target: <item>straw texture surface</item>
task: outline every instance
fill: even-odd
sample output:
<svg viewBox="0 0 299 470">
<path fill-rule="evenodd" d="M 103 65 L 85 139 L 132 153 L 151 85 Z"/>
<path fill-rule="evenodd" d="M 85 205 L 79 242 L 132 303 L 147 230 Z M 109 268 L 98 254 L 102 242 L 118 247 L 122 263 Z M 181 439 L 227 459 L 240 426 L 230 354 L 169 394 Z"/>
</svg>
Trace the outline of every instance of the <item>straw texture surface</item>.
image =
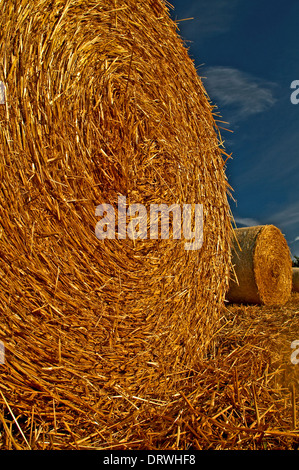
<svg viewBox="0 0 299 470">
<path fill-rule="evenodd" d="M 292 280 L 293 286 L 292 284 L 293 291 L 298 292 L 299 292 L 299 268 L 293 267 L 292 270 Z"/>
<path fill-rule="evenodd" d="M 232 261 L 234 274 L 231 281 L 227 297 L 230 302 L 241 303 L 250 303 L 270 305 L 284 305 L 290 298 L 292 287 L 292 265 L 290 253 L 287 243 L 283 235 L 279 229 L 271 224 L 266 226 L 247 227 L 234 230 L 233 247 L 232 251 L 233 255 Z"/>
<path fill-rule="evenodd" d="M 129 403 L 140 416 L 152 406 L 161 406 L 173 400 L 192 370 L 206 355 L 219 325 L 219 315 L 229 283 L 231 228 L 224 163 L 224 150 L 208 96 L 164 3 L 159 1 L 110 0 L 106 1 L 80 0 L 56 1 L 1 0 L 0 37 L 0 79 L 5 85 L 5 103 L 0 108 L 1 231 L 0 248 L 0 338 L 5 346 L 5 364 L 0 366 L 3 386 L 0 400 L 6 408 L 6 402 L 26 419 L 31 416 L 37 443 L 39 426 L 49 429 L 62 417 L 68 434 L 71 420 L 89 435 L 100 427 L 114 434 L 121 420 L 123 428 L 132 426 L 132 413 L 126 412 Z M 97 240 L 95 207 L 106 202 L 116 207 L 119 195 L 126 196 L 128 204 L 140 203 L 149 208 L 150 204 L 204 204 L 204 241 L 201 250 L 185 251 L 184 240 L 135 240 L 125 239 Z"/>
</svg>

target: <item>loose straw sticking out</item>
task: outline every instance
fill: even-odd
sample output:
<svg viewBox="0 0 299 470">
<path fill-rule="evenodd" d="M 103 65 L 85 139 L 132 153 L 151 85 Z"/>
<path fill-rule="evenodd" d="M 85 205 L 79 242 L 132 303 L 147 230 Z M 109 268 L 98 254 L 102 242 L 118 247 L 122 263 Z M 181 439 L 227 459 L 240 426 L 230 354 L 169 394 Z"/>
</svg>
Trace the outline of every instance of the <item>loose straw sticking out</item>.
<svg viewBox="0 0 299 470">
<path fill-rule="evenodd" d="M 296 415 L 296 392 L 294 384 L 293 383 L 291 389 L 291 393 L 292 411 L 292 425 L 293 429 L 296 429 L 297 420 Z"/>
<path fill-rule="evenodd" d="M 233 303 L 250 303 L 270 305 L 284 305 L 290 298 L 292 286 L 292 265 L 290 253 L 287 243 L 283 235 L 279 229 L 272 225 L 241 228 L 234 230 L 234 236 L 232 246 L 232 250 L 233 254 L 232 261 L 236 277 L 231 280 L 229 291 L 226 298 Z"/>
<path fill-rule="evenodd" d="M 292 267 L 292 288 L 294 292 L 299 292 L 299 268 Z"/>
<path fill-rule="evenodd" d="M 31 448 L 20 426 L 9 405 L 6 400 L 6 399 L 3 394 L 1 390 L 0 389 L 0 393 L 11 415 L 14 421 L 22 436 L 26 443 L 29 450 L 31 449 Z M 2 420 L 3 424 L 5 423 L 4 418 Z M 14 444 L 15 446 L 16 444 L 13 440 Z M 6 428 L 5 428 L 6 430 L 8 429 Z M 18 448 L 18 446 L 15 447 Z"/>
</svg>

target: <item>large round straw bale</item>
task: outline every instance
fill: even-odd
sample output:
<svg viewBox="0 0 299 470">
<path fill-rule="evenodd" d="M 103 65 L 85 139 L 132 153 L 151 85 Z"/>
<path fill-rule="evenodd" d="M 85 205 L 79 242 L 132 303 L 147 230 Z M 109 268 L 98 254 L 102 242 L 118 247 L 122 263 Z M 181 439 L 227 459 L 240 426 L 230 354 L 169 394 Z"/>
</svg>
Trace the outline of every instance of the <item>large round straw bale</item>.
<svg viewBox="0 0 299 470">
<path fill-rule="evenodd" d="M 270 305 L 284 305 L 289 299 L 291 294 L 292 284 L 292 265 L 290 253 L 287 243 L 284 236 L 278 228 L 272 225 L 266 225 L 264 226 L 259 226 L 239 228 L 234 230 L 232 249 L 232 253 L 233 275 L 231 280 L 227 298 L 230 302 L 239 303 L 250 303 Z"/>
<path fill-rule="evenodd" d="M 8 363 L 12 364 L 11 375 L 26 364 L 22 385 L 29 390 L 40 382 L 45 397 L 56 385 L 55 400 L 74 404 L 109 407 L 131 395 L 138 392 L 140 397 L 165 395 L 181 373 L 189 370 L 203 358 L 218 327 L 219 314 L 229 283 L 231 226 L 222 146 L 211 104 L 201 81 L 164 3 L 159 0 L 74 0 L 48 1 L 0 0 L 1 11 L 0 30 L 1 81 L 5 84 L 6 102 L 1 109 L 0 157 L 2 178 L 1 189 L 1 304 L 0 332 L 6 347 Z M 95 234 L 97 205 L 112 204 L 117 212 L 118 196 L 125 196 L 128 204 L 142 203 L 148 210 L 151 204 L 203 204 L 203 248 L 191 251 L 185 249 L 185 239 L 98 239 Z M 119 397 L 101 404 L 99 390 Z M 112 387 L 123 386 L 124 393 Z"/>
<path fill-rule="evenodd" d="M 295 267 L 293 267 L 292 270 L 292 290 L 295 292 L 299 292 L 299 268 Z"/>
</svg>

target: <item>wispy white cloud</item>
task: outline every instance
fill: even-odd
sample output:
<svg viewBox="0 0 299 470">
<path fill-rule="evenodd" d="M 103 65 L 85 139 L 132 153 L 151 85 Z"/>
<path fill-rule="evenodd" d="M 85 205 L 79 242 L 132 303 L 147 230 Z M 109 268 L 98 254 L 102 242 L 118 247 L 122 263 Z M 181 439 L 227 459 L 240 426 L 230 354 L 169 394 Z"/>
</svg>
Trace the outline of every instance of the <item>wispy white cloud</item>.
<svg viewBox="0 0 299 470">
<path fill-rule="evenodd" d="M 209 95 L 213 102 L 221 108 L 225 107 L 229 108 L 229 112 L 230 122 L 235 122 L 246 119 L 250 116 L 260 113 L 268 109 L 274 105 L 276 101 L 274 94 L 274 89 L 277 84 L 263 80 L 258 77 L 249 74 L 232 67 L 216 66 L 203 68 L 203 72 L 205 76 L 204 83 Z M 222 109 L 220 111 L 222 115 Z"/>
<path fill-rule="evenodd" d="M 179 23 L 179 27 L 186 39 L 196 40 L 197 44 L 201 40 L 224 33 L 230 30 L 235 13 L 236 6 L 240 3 L 240 0 L 213 0 L 211 3 L 211 0 L 194 0 L 189 8 L 186 8 L 184 1 L 182 8 L 176 8 L 174 11 L 174 16 L 177 16 L 177 19 L 190 18 L 194 19 L 186 22 Z"/>
<path fill-rule="evenodd" d="M 259 221 L 255 219 L 251 218 L 247 218 L 235 217 L 234 219 L 236 223 L 236 224 L 241 225 L 248 227 L 251 226 L 255 226 L 260 225 Z"/>
<path fill-rule="evenodd" d="M 289 227 L 297 225 L 299 225 L 299 201 L 298 201 L 283 209 L 275 214 L 272 215 L 271 218 L 272 223 L 277 224 L 283 227 Z M 299 237 L 296 238 L 299 240 Z"/>
</svg>

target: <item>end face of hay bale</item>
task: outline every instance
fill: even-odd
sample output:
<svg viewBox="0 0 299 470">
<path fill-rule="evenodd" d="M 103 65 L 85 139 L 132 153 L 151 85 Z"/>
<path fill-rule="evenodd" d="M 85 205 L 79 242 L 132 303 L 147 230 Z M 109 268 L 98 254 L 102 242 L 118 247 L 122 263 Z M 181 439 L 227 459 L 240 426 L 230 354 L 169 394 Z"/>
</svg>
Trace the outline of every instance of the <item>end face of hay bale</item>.
<svg viewBox="0 0 299 470">
<path fill-rule="evenodd" d="M 299 292 L 299 268 L 293 267 L 292 270 L 292 290 L 295 292 Z"/>
<path fill-rule="evenodd" d="M 290 298 L 292 287 L 292 265 L 290 253 L 287 243 L 284 236 L 278 228 L 272 225 L 247 227 L 234 230 L 234 238 L 232 244 L 232 261 L 234 273 L 230 283 L 230 287 L 227 296 L 227 300 L 233 303 L 250 303 L 270 305 L 284 305 Z"/>
<path fill-rule="evenodd" d="M 0 79 L 7 86 L 6 117 L 1 123 L 0 144 L 0 163 L 3 170 L 3 181 L 1 199 L 4 232 L 1 240 L 2 256 L 0 268 L 8 275 L 1 278 L 3 304 L 9 305 L 0 320 L 9 335 L 12 317 L 30 340 L 17 347 L 34 364 L 43 357 L 32 353 L 32 344 L 39 344 L 38 331 L 58 342 L 61 317 L 65 322 L 63 328 L 67 354 L 78 347 L 73 326 L 85 328 L 92 338 L 84 348 L 92 367 L 99 362 L 95 350 L 103 357 L 113 355 L 105 370 L 109 374 L 110 362 L 126 367 L 127 374 L 158 377 L 160 372 L 151 370 L 154 362 L 165 371 L 189 367 L 204 355 L 217 327 L 229 280 L 229 243 L 231 228 L 224 163 L 213 109 L 201 81 L 163 2 L 125 0 L 118 9 L 114 0 L 96 1 L 29 2 L 1 0 L 0 54 L 6 65 L 0 73 Z M 95 207 L 103 203 L 115 206 L 119 195 L 126 196 L 128 203 L 155 204 L 204 204 L 204 242 L 200 252 L 186 252 L 183 240 L 97 240 L 94 229 L 96 225 Z M 52 342 L 47 345 L 51 357 Z"/>
</svg>

